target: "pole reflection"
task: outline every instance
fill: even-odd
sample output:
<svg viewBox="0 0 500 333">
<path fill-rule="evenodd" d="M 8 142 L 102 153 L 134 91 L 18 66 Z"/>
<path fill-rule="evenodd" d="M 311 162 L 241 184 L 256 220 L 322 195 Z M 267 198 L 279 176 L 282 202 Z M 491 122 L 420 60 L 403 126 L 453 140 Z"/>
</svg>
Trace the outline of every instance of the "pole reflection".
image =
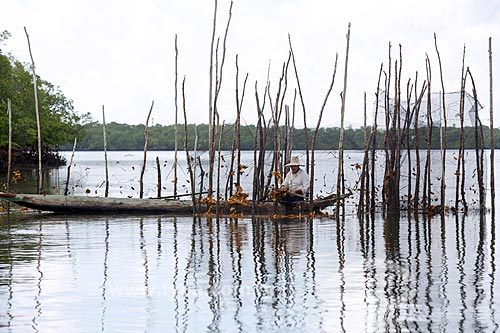
<svg viewBox="0 0 500 333">
<path fill-rule="evenodd" d="M 445 214 L 439 215 L 440 221 L 440 256 L 441 260 L 440 265 L 441 268 L 439 276 L 440 279 L 439 284 L 440 315 L 441 317 L 440 326 L 441 330 L 445 329 L 448 325 L 448 311 L 449 307 L 448 292 L 449 292 L 448 287 L 448 272 L 449 272 L 447 251 L 446 244 L 447 235 L 446 230 L 446 225 Z"/>
<path fill-rule="evenodd" d="M 268 271 L 265 250 L 265 225 L 261 219 L 253 217 L 252 220 L 252 228 L 253 232 L 252 236 L 253 256 L 254 286 L 253 284 L 254 296 L 254 303 L 256 314 L 256 329 L 261 331 L 265 328 L 266 320 L 264 305 L 267 294 L 265 287 L 267 283 Z"/>
<path fill-rule="evenodd" d="M 241 292 L 243 282 L 242 279 L 242 243 L 247 231 L 246 225 L 240 226 L 238 223 L 238 219 L 230 218 L 229 221 L 229 253 L 231 260 L 232 275 L 233 283 L 231 293 L 233 299 L 235 310 L 233 316 L 238 332 L 243 332 L 243 321 L 241 317 L 241 314 L 243 303 Z"/>
<path fill-rule="evenodd" d="M 362 219 L 344 215 L 340 220 L 320 219 L 273 220 L 268 218 L 222 219 L 217 223 L 203 217 L 190 218 L 168 217 L 68 217 L 35 215 L 21 218 L 16 224 L 0 224 L 0 289 L 4 316 L 0 316 L 0 327 L 16 331 L 22 326 L 32 331 L 46 331 L 57 317 L 63 327 L 73 328 L 73 320 L 85 312 L 89 322 L 81 322 L 82 329 L 106 332 L 112 327 L 131 325 L 145 331 L 164 325 L 177 331 L 300 331 L 371 332 L 378 331 L 443 332 L 498 331 L 498 310 L 496 276 L 496 231 L 493 217 L 489 222 L 487 215 L 478 220 L 465 215 L 428 217 L 423 215 L 394 217 L 366 216 Z M 137 310 L 128 318 L 118 317 L 126 307 Z"/>
<path fill-rule="evenodd" d="M 184 286 L 182 322 L 182 331 L 186 331 L 188 328 L 190 311 L 195 309 L 198 299 L 198 295 L 196 292 L 192 300 L 190 300 L 190 289 L 197 290 L 198 288 L 198 273 L 202 255 L 204 254 L 203 245 L 203 239 L 201 229 L 201 217 L 193 217 L 193 221 L 191 231 L 191 245 L 189 249 L 189 255 L 187 259 L 186 267 L 184 270 L 184 275 L 183 282 Z M 199 249 L 197 248 L 199 243 Z"/>
<path fill-rule="evenodd" d="M 460 332 L 464 331 L 466 316 L 465 310 L 467 309 L 466 298 L 467 293 L 466 286 L 466 274 L 465 270 L 466 260 L 466 253 L 465 230 L 465 214 L 460 217 L 457 215 L 455 218 L 455 229 L 456 227 L 455 239 L 457 256 L 458 282 L 458 286 L 460 298 L 461 308 L 459 314 L 458 328 Z"/>
<path fill-rule="evenodd" d="M 490 317 L 492 324 L 494 328 L 494 332 L 497 332 L 499 327 L 498 321 L 496 317 L 495 301 L 495 292 L 496 270 L 496 247 L 495 249 L 496 241 L 496 231 L 495 216 L 495 212 L 494 201 L 492 204 L 491 220 L 490 245 L 490 271 L 491 271 L 489 275 L 490 279 L 490 290 L 489 305 Z"/>
<path fill-rule="evenodd" d="M 174 303 L 175 323 L 176 331 L 179 331 L 180 327 L 180 319 L 181 321 L 180 312 L 179 287 L 179 281 L 180 269 L 178 247 L 178 232 L 177 219 L 175 216 L 173 219 L 173 235 L 172 233 L 173 241 L 173 254 L 174 266 L 173 285 L 174 291 L 173 289 Z"/>
<path fill-rule="evenodd" d="M 207 218 L 207 225 L 208 249 L 208 286 L 207 291 L 209 299 L 209 307 L 212 313 L 212 319 L 207 328 L 211 331 L 219 331 L 219 328 L 221 316 L 221 271 L 220 248 L 220 224 L 216 222 L 214 226 L 212 218 Z"/>
<path fill-rule="evenodd" d="M 12 245 L 12 240 L 5 236 L 6 240 L 1 243 L 7 243 L 7 250 L 5 254 L 5 261 L 8 266 L 8 276 L 6 282 L 2 281 L 2 285 L 0 286 L 3 290 L 3 284 L 7 284 L 8 288 L 7 310 L 7 314 L 8 320 L 6 326 L 10 328 L 12 324 L 14 318 L 14 314 L 12 313 L 13 299 L 14 294 L 13 285 L 13 276 L 14 278 L 13 270 Z M 8 236 L 11 235 L 11 225 L 10 220 L 8 221 L 7 234 Z"/>
<path fill-rule="evenodd" d="M 399 215 L 394 215 L 388 214 L 384 222 L 385 263 L 384 280 L 384 294 L 386 301 L 386 307 L 384 315 L 384 319 L 387 330 L 394 331 L 401 331 L 400 311 L 402 276 L 400 257 L 400 226 Z"/>
<path fill-rule="evenodd" d="M 482 283 L 484 280 L 486 259 L 485 246 L 485 234 L 486 236 L 485 227 L 486 229 L 484 216 L 481 212 L 479 222 L 478 239 L 477 248 L 476 250 L 477 254 L 476 259 L 474 265 L 474 273 L 473 277 L 475 294 L 473 303 L 474 307 L 473 306 L 474 312 L 473 317 L 474 323 L 474 327 L 481 327 L 483 324 L 481 318 L 481 306 L 486 297 L 486 293 Z"/>
<path fill-rule="evenodd" d="M 374 326 L 372 318 L 376 321 L 378 320 L 381 302 L 377 292 L 378 286 L 377 275 L 376 258 L 375 235 L 375 221 L 373 215 L 369 214 L 360 218 L 362 219 L 366 219 L 366 223 L 360 223 L 360 235 L 365 235 L 360 238 L 362 261 L 362 268 L 364 279 L 364 301 L 366 309 L 364 319 L 364 331 L 368 332 L 372 331 Z"/>
<path fill-rule="evenodd" d="M 340 303 L 339 315 L 340 327 L 342 332 L 346 332 L 345 326 L 344 322 L 346 309 L 345 298 L 346 281 L 345 280 L 344 268 L 346 263 L 345 246 L 345 214 L 340 215 L 342 216 L 337 216 L 336 225 L 336 241 L 338 256 L 338 271 L 340 279 L 339 289 Z"/>
<path fill-rule="evenodd" d="M 101 332 L 105 332 L 107 302 L 106 297 L 106 290 L 108 279 L 108 265 L 109 247 L 110 249 L 109 242 L 110 231 L 109 228 L 109 220 L 107 217 L 105 220 L 105 228 L 104 247 L 103 270 L 103 276 L 101 296 L 102 298 L 101 304 L 102 308 L 101 323 Z"/>
<path fill-rule="evenodd" d="M 39 331 L 37 319 L 38 320 L 42 314 L 42 302 L 41 304 L 42 287 L 43 273 L 41 268 L 42 262 L 42 244 L 43 239 L 42 228 L 42 222 L 40 219 L 38 222 L 38 238 L 37 251 L 38 257 L 37 255 L 36 270 L 38 275 L 37 282 L 37 293 L 34 297 L 35 305 L 35 315 L 32 321 L 32 327 L 36 333 Z"/>
</svg>

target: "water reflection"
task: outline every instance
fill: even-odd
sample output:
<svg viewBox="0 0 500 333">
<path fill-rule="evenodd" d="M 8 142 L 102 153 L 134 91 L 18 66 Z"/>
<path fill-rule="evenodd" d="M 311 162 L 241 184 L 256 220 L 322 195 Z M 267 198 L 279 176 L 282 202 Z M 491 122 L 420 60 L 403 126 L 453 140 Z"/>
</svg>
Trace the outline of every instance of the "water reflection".
<svg viewBox="0 0 500 333">
<path fill-rule="evenodd" d="M 262 219 L 217 219 L 158 216 L 75 216 L 35 214 L 0 216 L 0 309 L 0 327 L 16 331 L 29 327 L 31 331 L 50 331 L 56 327 L 66 331 L 170 331 L 302 331 L 369 332 L 378 331 L 445 332 L 498 331 L 498 303 L 494 300 L 498 289 L 496 282 L 495 221 L 487 216 L 475 219 L 467 216 L 426 218 L 419 216 L 386 217 L 368 216 L 362 219 L 346 215 L 339 220 L 315 219 L 278 220 Z"/>
<path fill-rule="evenodd" d="M 108 268 L 109 242 L 110 233 L 109 228 L 109 219 L 105 218 L 105 227 L 104 248 L 103 271 L 102 294 L 101 292 L 102 300 L 101 305 L 102 309 L 101 326 L 101 332 L 105 332 L 106 314 L 106 307 L 107 309 L 106 300 L 106 289 L 108 277 Z"/>
</svg>

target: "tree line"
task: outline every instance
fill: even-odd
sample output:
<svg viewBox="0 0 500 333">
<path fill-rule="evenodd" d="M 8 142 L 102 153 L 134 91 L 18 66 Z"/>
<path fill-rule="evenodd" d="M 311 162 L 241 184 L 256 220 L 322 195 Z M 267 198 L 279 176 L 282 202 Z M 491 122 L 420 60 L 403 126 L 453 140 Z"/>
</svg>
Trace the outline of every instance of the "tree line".
<svg viewBox="0 0 500 333">
<path fill-rule="evenodd" d="M 145 140 L 145 124 L 131 125 L 112 122 L 106 125 L 107 150 L 143 151 Z M 175 125 L 166 125 L 156 124 L 148 128 L 148 150 L 175 150 Z M 103 150 L 104 145 L 102 124 L 97 123 L 85 125 L 85 134 L 77 144 L 77 150 L 86 151 L 96 151 Z M 188 149 L 208 150 L 208 134 L 209 126 L 205 124 L 194 125 L 194 124 L 187 125 Z M 318 150 L 336 150 L 339 146 L 339 127 L 324 127 L 319 130 L 315 147 Z M 361 128 L 344 128 L 344 148 L 350 150 L 359 150 L 364 149 L 365 130 Z M 240 144 L 241 150 L 254 150 L 256 125 L 241 126 L 240 135 Z M 293 128 L 292 133 L 292 148 L 296 150 L 306 150 L 305 132 L 304 128 Z M 232 150 L 234 124 L 225 124 L 221 138 L 221 150 Z M 452 127 L 447 129 L 447 149 L 459 149 L 460 128 Z M 464 127 L 466 150 L 475 148 L 474 127 Z M 177 145 L 180 150 L 184 149 L 185 144 L 184 140 L 185 136 L 184 125 L 177 125 Z M 439 149 L 441 140 L 439 129 L 432 130 L 431 149 Z M 422 126 L 419 130 L 419 139 L 420 147 L 427 147 L 426 138 L 426 128 Z M 377 144 L 379 148 L 383 149 L 385 130 L 377 129 Z M 270 126 L 268 133 L 267 148 L 272 149 L 273 142 L 272 138 L 274 131 Z M 63 150 L 71 150 L 73 144 L 68 143 L 59 147 Z M 500 142 L 500 129 L 495 129 L 495 142 Z M 488 127 L 483 127 L 484 138 L 490 136 Z M 310 142 L 313 129 L 307 129 Z M 371 131 L 371 127 L 365 128 L 368 136 Z M 409 148 L 414 148 L 414 140 L 412 140 Z M 279 129 L 283 133 L 284 127 Z M 486 149 L 489 143 L 485 142 Z M 403 146 L 407 143 L 403 142 Z"/>
</svg>

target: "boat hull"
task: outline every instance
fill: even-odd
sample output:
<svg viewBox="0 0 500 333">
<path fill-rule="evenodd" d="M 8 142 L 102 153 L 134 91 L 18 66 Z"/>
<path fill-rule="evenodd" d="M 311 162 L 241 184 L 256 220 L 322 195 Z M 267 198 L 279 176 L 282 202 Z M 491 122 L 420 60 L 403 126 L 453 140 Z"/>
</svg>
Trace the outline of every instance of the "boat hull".
<svg viewBox="0 0 500 333">
<path fill-rule="evenodd" d="M 317 200 L 312 203 L 304 202 L 298 202 L 286 205 L 271 201 L 245 204 L 229 204 L 222 202 L 211 207 L 206 204 L 194 203 L 190 200 L 124 198 L 81 196 L 47 195 L 0 193 L 0 199 L 25 207 L 37 210 L 62 213 L 82 213 L 86 214 L 115 213 L 168 214 L 179 215 L 202 214 L 206 213 L 228 215 L 262 215 L 285 214 L 300 214 L 318 211 L 334 204 L 337 199 L 333 197 L 327 199 Z"/>
<path fill-rule="evenodd" d="M 102 197 L 80 196 L 46 195 L 24 194 L 0 194 L 0 198 L 19 205 L 25 207 L 43 211 L 61 212 L 68 213 L 101 213 L 105 212 L 116 213 L 171 213 L 188 214 L 193 212 L 193 206 L 191 201 L 183 200 L 142 199 L 136 198 L 122 198 Z"/>
</svg>

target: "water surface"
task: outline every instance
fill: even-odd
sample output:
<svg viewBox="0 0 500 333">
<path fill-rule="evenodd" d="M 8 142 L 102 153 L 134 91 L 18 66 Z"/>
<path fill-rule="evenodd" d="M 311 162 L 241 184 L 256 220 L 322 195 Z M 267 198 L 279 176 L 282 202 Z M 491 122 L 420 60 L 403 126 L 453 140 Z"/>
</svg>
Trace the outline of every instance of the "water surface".
<svg viewBox="0 0 500 333">
<path fill-rule="evenodd" d="M 360 221 L 352 215 L 339 222 L 330 219 L 298 220 L 243 219 L 237 220 L 155 216 L 77 216 L 37 214 L 2 216 L 0 228 L 0 326 L 10 332 L 97 332 L 225 331 L 372 332 L 377 331 L 446 332 L 497 331 L 500 306 L 494 299 L 499 290 L 496 270 L 495 231 L 489 219 L 403 219 L 399 222 L 380 219 Z"/>
</svg>

